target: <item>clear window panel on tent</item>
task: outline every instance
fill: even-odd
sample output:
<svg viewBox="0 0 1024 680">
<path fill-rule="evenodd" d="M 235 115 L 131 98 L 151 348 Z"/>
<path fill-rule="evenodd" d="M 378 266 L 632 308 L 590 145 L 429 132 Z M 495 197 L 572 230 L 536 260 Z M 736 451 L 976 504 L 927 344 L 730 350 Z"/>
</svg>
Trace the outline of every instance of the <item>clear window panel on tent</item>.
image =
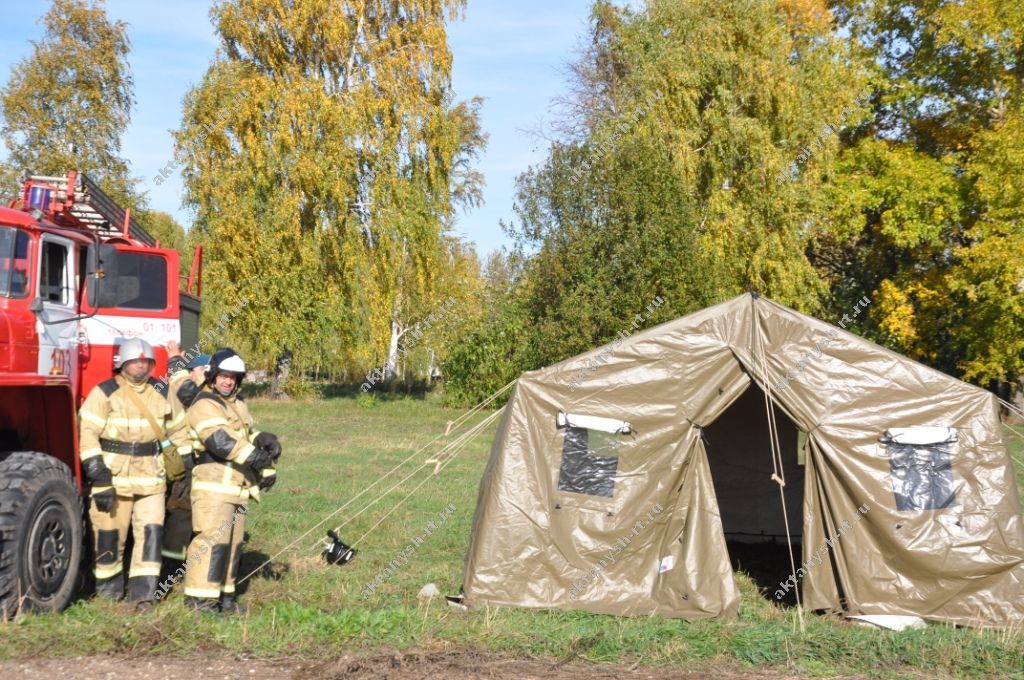
<svg viewBox="0 0 1024 680">
<path fill-rule="evenodd" d="M 558 487 L 560 491 L 612 498 L 618 461 L 619 435 L 579 427 L 567 426 L 565 430 L 563 448 Z"/>
<path fill-rule="evenodd" d="M 951 506 L 955 500 L 951 462 L 955 441 L 921 444 L 900 443 L 889 440 L 885 445 L 890 462 L 893 488 L 898 511 L 917 511 L 942 509 Z"/>
</svg>

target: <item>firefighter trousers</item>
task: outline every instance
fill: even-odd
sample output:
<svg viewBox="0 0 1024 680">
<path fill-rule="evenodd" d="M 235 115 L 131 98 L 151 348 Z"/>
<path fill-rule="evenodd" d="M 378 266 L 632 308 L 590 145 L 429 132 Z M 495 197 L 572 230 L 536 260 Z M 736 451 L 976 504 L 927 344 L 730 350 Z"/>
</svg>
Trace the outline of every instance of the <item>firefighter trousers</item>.
<svg viewBox="0 0 1024 680">
<path fill-rule="evenodd" d="M 92 504 L 89 514 L 94 537 L 96 590 L 99 595 L 113 599 L 124 598 L 125 582 L 123 570 L 123 552 L 130 527 L 134 541 L 127 582 L 128 599 L 134 601 L 154 601 L 161 565 L 161 548 L 165 508 L 163 491 L 155 494 L 116 495 L 110 512 L 101 512 Z"/>
<path fill-rule="evenodd" d="M 178 562 L 184 562 L 186 558 L 186 551 L 192 536 L 192 514 L 190 496 L 183 480 L 177 480 L 171 487 L 167 498 L 166 513 L 163 536 L 162 556 L 168 560 Z"/>
<path fill-rule="evenodd" d="M 190 598 L 218 599 L 223 595 L 233 596 L 241 558 L 247 503 L 240 498 L 238 502 L 225 501 L 223 495 L 194 490 L 192 496 L 192 518 L 195 535 L 188 547 L 186 566 L 184 595 Z"/>
</svg>

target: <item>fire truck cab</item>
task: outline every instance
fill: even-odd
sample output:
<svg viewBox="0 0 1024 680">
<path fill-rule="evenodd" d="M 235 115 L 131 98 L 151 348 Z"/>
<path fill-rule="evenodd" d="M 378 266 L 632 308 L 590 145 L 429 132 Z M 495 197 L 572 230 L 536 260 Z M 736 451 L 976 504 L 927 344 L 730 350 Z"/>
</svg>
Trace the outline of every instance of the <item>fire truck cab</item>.
<svg viewBox="0 0 1024 680">
<path fill-rule="evenodd" d="M 157 355 L 156 379 L 167 375 L 166 343 L 192 344 L 198 338 L 201 254 L 199 247 L 183 291 L 179 289 L 179 254 L 163 248 L 86 176 L 72 171 L 67 177 L 30 176 L 25 180 L 20 198 L 0 210 L 0 616 L 23 610 L 50 611 L 66 607 L 79 585 L 79 568 L 83 558 L 83 484 L 78 455 L 77 409 L 94 386 L 113 376 L 113 358 L 119 344 L 130 337 L 142 337 L 153 345 Z"/>
</svg>

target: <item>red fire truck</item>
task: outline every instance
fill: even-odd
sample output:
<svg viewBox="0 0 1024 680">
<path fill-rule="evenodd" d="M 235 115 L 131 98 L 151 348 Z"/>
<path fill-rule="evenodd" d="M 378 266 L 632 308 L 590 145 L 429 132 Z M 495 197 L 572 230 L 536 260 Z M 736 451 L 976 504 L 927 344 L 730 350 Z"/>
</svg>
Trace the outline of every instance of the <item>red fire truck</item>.
<svg viewBox="0 0 1024 680">
<path fill-rule="evenodd" d="M 70 171 L 67 177 L 29 176 L 24 182 L 21 196 L 7 208 L 0 207 L 0 616 L 22 610 L 61 610 L 75 594 L 83 551 L 83 488 L 78 456 L 77 409 L 93 386 L 111 377 L 115 348 L 128 337 L 143 337 L 157 349 L 157 379 L 166 373 L 167 355 L 162 345 L 172 340 L 188 347 L 197 341 L 201 287 L 201 248 L 197 248 L 189 276 L 179 285 L 179 254 L 161 246 L 86 175 Z"/>
</svg>

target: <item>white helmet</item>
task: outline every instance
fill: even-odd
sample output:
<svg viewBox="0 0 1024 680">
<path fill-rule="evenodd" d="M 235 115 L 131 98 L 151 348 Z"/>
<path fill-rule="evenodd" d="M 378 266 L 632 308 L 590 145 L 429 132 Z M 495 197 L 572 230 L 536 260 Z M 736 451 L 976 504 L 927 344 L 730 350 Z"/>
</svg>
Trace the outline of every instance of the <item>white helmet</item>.
<svg viewBox="0 0 1024 680">
<path fill-rule="evenodd" d="M 156 359 L 152 346 L 147 342 L 140 338 L 130 338 L 124 342 L 118 347 L 114 357 L 114 369 L 119 371 L 125 362 L 136 359 L 146 359 L 155 363 Z"/>
<path fill-rule="evenodd" d="M 212 356 L 206 368 L 206 375 L 205 384 L 213 385 L 218 373 L 229 373 L 236 377 L 235 393 L 239 389 L 246 375 L 246 367 L 241 357 L 232 348 L 223 348 L 216 351 Z"/>
<path fill-rule="evenodd" d="M 237 355 L 233 355 L 226 358 L 217 365 L 218 372 L 228 372 L 238 374 L 246 374 L 246 368 L 244 362 L 241 357 Z"/>
</svg>

